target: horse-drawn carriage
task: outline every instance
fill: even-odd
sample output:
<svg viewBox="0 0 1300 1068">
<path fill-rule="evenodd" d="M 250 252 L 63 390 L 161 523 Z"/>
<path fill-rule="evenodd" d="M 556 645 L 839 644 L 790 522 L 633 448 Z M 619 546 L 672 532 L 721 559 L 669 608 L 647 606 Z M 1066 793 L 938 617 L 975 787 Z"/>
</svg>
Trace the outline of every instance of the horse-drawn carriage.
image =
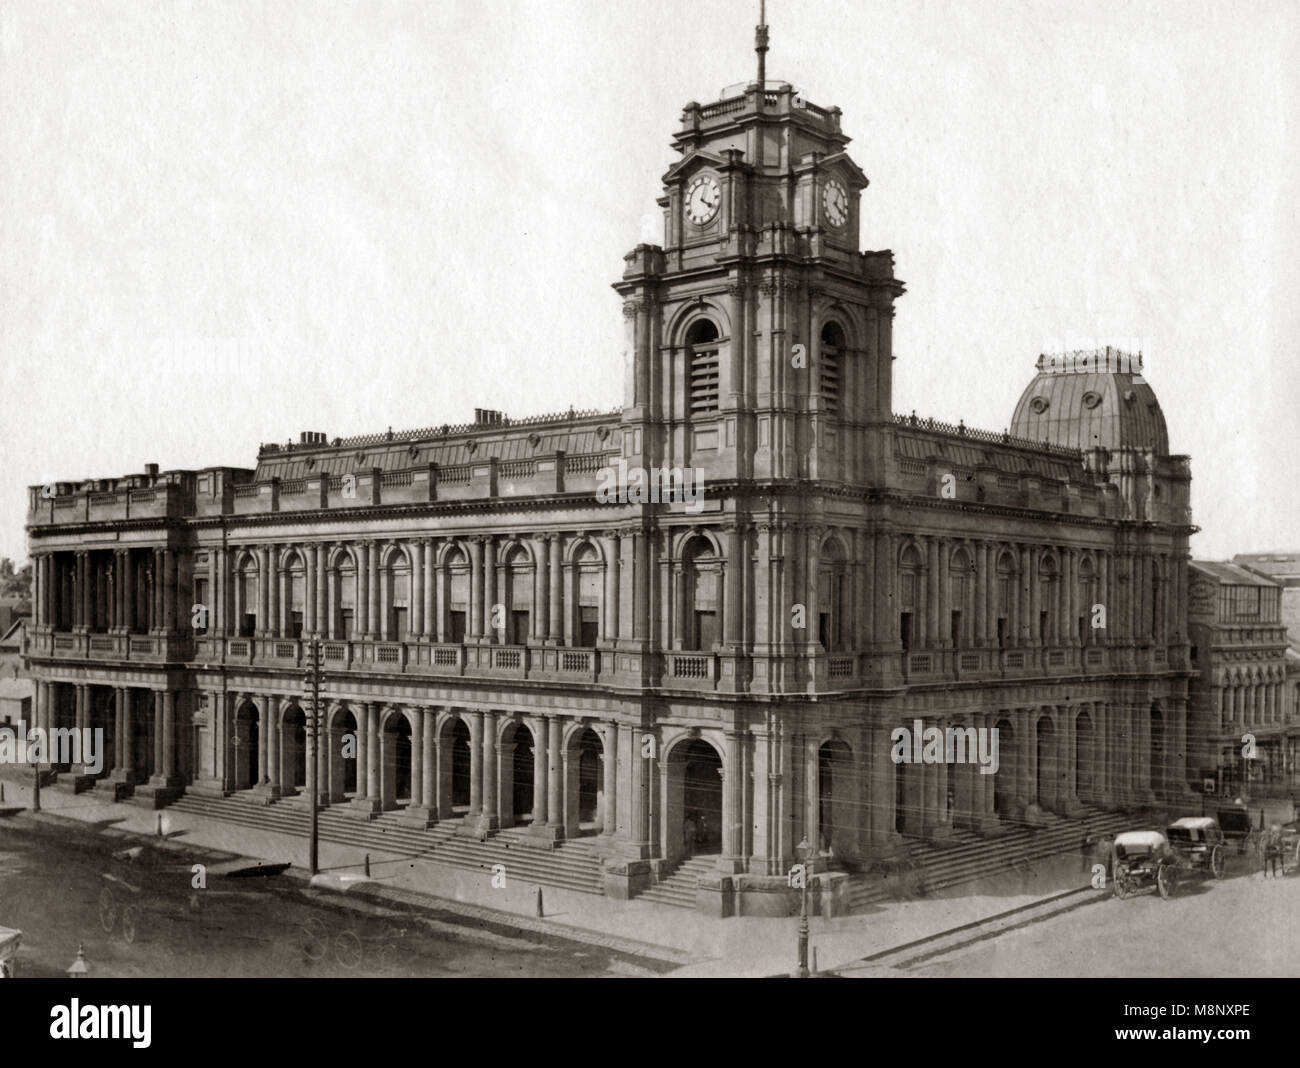
<svg viewBox="0 0 1300 1068">
<path fill-rule="evenodd" d="M 1226 850 L 1224 834 L 1215 817 L 1182 817 L 1166 828 L 1166 836 L 1178 859 L 1180 870 L 1222 879 L 1226 869 Z"/>
<path fill-rule="evenodd" d="M 181 918 L 189 918 L 223 897 L 237 902 L 248 899 L 250 892 L 247 888 L 222 890 L 208 889 L 208 882 L 219 877 L 268 876 L 279 874 L 290 866 L 286 863 L 253 863 L 241 858 L 226 862 L 202 865 L 203 878 L 195 885 L 195 861 L 146 844 L 112 853 L 113 868 L 101 875 L 106 882 L 99 899 L 99 920 L 106 933 L 119 930 L 124 941 L 131 944 L 136 938 L 140 921 L 145 912 L 172 912 Z"/>
<path fill-rule="evenodd" d="M 1122 899 L 1133 893 L 1154 887 L 1162 899 L 1168 899 L 1176 892 L 1179 867 L 1179 858 L 1164 835 L 1158 831 L 1130 831 L 1118 834 L 1114 841 L 1114 868 L 1112 886 L 1114 897 Z"/>
</svg>

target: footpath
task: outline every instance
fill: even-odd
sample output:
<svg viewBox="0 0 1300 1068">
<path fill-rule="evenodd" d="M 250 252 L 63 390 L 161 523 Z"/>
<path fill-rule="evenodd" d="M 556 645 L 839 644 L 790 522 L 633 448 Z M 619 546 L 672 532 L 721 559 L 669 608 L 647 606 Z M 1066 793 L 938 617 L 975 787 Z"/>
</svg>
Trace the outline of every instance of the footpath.
<svg viewBox="0 0 1300 1068">
<path fill-rule="evenodd" d="M 485 923 L 501 924 L 608 948 L 678 966 L 667 974 L 679 977 L 760 977 L 790 973 L 796 964 L 797 918 L 736 917 L 718 921 L 688 910 L 642 901 L 623 901 L 542 885 L 543 917 L 537 918 L 538 884 L 505 878 L 505 886 L 493 886 L 491 873 L 461 870 L 423 860 L 369 852 L 370 878 L 365 877 L 366 850 L 322 840 L 319 844 L 319 875 L 312 885 L 404 908 L 431 907 Z M 1024 865 L 1003 875 L 956 886 L 921 900 L 881 902 L 854 916 L 810 919 L 810 946 L 818 971 L 839 969 L 896 947 L 1035 902 L 1045 896 L 1087 885 L 1089 877 L 1081 856 L 1071 853 Z M 189 813 L 150 810 L 115 803 L 90 793 L 75 795 L 47 787 L 40 792 L 44 819 L 76 819 L 109 832 L 157 837 L 160 828 L 168 842 L 257 861 L 292 864 L 289 875 L 307 878 L 308 842 L 297 837 L 238 826 Z M 7 768 L 4 807 L 31 809 L 31 783 L 18 781 Z"/>
</svg>

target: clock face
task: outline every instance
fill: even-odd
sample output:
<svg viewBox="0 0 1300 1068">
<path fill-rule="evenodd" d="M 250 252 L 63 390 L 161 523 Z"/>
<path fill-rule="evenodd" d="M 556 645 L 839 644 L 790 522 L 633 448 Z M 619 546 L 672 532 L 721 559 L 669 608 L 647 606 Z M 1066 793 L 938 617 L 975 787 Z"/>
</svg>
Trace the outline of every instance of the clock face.
<svg viewBox="0 0 1300 1068">
<path fill-rule="evenodd" d="M 686 197 L 686 214 L 689 221 L 698 226 L 704 225 L 713 219 L 718 212 L 721 200 L 721 190 L 715 177 L 708 175 L 701 175 L 694 179 L 688 187 Z"/>
<path fill-rule="evenodd" d="M 838 181 L 832 180 L 824 186 L 823 205 L 825 216 L 830 225 L 837 228 L 844 225 L 848 218 L 849 212 L 849 201 L 847 192 Z"/>
</svg>

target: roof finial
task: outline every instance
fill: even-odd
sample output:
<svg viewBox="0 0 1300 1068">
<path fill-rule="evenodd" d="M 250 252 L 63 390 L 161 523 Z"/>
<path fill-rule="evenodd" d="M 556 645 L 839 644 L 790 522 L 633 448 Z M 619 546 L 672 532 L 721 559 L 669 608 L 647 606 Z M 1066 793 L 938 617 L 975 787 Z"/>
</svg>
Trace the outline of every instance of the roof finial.
<svg viewBox="0 0 1300 1068">
<path fill-rule="evenodd" d="M 758 58 L 758 85 L 761 93 L 765 88 L 765 58 L 768 47 L 768 29 L 765 18 L 765 0 L 760 0 L 760 24 L 756 27 L 755 48 Z"/>
</svg>

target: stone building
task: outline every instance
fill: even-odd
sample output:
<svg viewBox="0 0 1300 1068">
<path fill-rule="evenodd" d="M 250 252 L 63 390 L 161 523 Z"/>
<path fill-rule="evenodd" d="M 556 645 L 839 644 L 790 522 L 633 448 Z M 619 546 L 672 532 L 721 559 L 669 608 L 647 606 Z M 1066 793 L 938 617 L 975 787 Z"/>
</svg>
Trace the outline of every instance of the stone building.
<svg viewBox="0 0 1300 1068">
<path fill-rule="evenodd" d="M 1216 792 L 1232 796 L 1242 790 L 1257 796 L 1290 792 L 1300 722 L 1292 698 L 1293 682 L 1288 680 L 1287 630 L 1281 618 L 1282 588 L 1270 579 L 1236 564 L 1193 560 L 1189 606 L 1189 631 L 1196 674 L 1191 685 L 1191 712 L 1189 718 L 1190 764 Z"/>
<path fill-rule="evenodd" d="M 101 725 L 110 737 L 108 769 L 98 782 L 76 767 L 57 768 L 59 783 L 162 806 L 182 792 L 291 803 L 318 767 L 318 795 L 361 818 L 444 826 L 472 840 L 507 835 L 563 855 L 577 845 L 600 856 L 606 892 L 624 898 L 686 873 L 701 908 L 720 914 L 783 907 L 788 872 L 803 841 L 822 870 L 880 865 L 916 839 L 972 832 L 1187 793 L 1189 461 L 1169 451 L 1163 416 L 1135 358 L 1109 350 L 1042 360 L 1003 434 L 893 414 L 891 340 L 896 301 L 905 293 L 890 252 L 861 249 L 859 212 L 868 179 L 849 154 L 840 114 L 761 79 L 711 104 L 687 103 L 663 185 L 664 245 L 633 248 L 617 283 L 628 338 L 625 404 L 620 410 L 513 419 L 481 410 L 470 424 L 339 439 L 308 431 L 294 444 L 261 446 L 255 467 L 160 471 L 31 487 L 28 526 L 37 579 L 32 655 L 41 723 Z M 914 724 L 1000 729 L 1000 771 L 984 776 L 971 764 L 894 764 L 890 732 Z M 324 666 L 324 744 L 312 750 L 301 678 L 310 639 L 321 640 Z M 627 472 L 626 493 L 606 493 L 611 471 Z"/>
</svg>

